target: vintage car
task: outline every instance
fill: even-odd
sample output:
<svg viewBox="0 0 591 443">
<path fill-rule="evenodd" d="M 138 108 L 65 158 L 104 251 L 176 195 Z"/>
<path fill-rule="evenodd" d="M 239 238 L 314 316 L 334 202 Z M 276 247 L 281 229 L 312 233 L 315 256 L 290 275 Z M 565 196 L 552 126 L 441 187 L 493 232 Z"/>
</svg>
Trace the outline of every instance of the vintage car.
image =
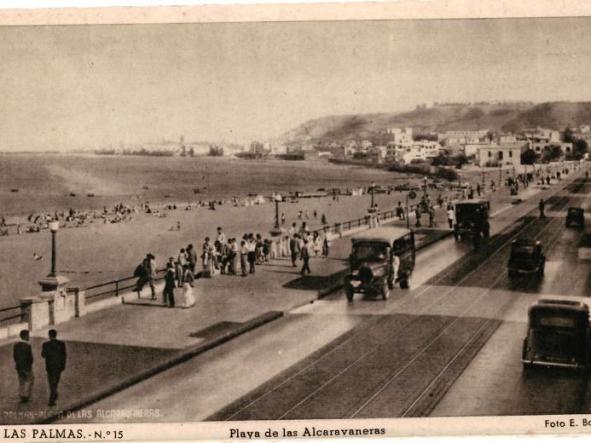
<svg viewBox="0 0 591 443">
<path fill-rule="evenodd" d="M 508 272 L 509 278 L 514 278 L 521 274 L 529 275 L 534 274 L 539 277 L 544 276 L 545 262 L 545 257 L 542 251 L 542 246 L 539 241 L 527 239 L 516 239 L 511 244 L 510 255 L 508 265 Z"/>
<path fill-rule="evenodd" d="M 413 271 L 415 263 L 415 242 L 414 233 L 408 229 L 393 227 L 380 227 L 358 234 L 352 238 L 352 251 L 349 257 L 350 271 L 345 278 L 344 285 L 348 301 L 352 301 L 355 293 L 361 293 L 381 296 L 384 300 L 388 298 L 390 290 L 399 282 L 401 289 L 407 289 L 409 285 L 409 279 Z M 395 255 L 399 260 L 398 272 L 394 271 Z"/>
<path fill-rule="evenodd" d="M 530 307 L 528 315 L 529 319 L 528 331 L 523 343 L 522 362 L 525 370 L 534 366 L 559 367 L 587 370 L 590 362 L 589 307 L 584 303 L 577 301 L 562 299 L 542 299 Z"/>
<path fill-rule="evenodd" d="M 584 212 L 583 208 L 577 207 L 569 207 L 567 211 L 566 219 L 565 223 L 567 228 L 571 226 L 571 225 L 575 225 L 579 227 L 585 227 L 585 221 Z"/>
<path fill-rule="evenodd" d="M 454 239 L 458 240 L 463 237 L 472 236 L 476 231 L 480 233 L 484 239 L 490 237 L 490 226 L 489 221 L 490 201 L 474 199 L 458 202 L 455 205 Z"/>
</svg>

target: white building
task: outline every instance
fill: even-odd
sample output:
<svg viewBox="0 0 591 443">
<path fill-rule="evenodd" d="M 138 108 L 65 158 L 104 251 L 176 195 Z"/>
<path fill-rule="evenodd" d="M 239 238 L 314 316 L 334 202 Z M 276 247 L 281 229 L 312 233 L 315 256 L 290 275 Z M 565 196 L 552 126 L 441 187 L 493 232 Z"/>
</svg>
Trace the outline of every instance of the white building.
<svg viewBox="0 0 591 443">
<path fill-rule="evenodd" d="M 478 149 L 478 162 L 481 167 L 510 166 L 517 167 L 521 165 L 521 160 L 522 144 L 507 144 L 503 145 L 491 144 Z"/>
<path fill-rule="evenodd" d="M 386 131 L 393 136 L 393 142 L 400 145 L 408 145 L 412 144 L 413 140 L 413 133 L 412 128 L 406 127 L 408 128 L 390 128 Z"/>
</svg>

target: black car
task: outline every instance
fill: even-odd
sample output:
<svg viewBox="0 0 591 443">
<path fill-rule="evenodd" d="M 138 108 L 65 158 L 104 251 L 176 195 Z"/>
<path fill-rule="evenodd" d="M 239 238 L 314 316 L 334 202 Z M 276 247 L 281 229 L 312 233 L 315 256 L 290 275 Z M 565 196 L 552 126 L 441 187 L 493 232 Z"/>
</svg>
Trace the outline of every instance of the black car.
<svg viewBox="0 0 591 443">
<path fill-rule="evenodd" d="M 490 226 L 489 221 L 490 202 L 487 200 L 479 200 L 475 199 L 459 202 L 455 204 L 455 211 L 454 238 L 458 240 L 463 237 L 468 236 L 472 236 L 477 232 L 485 239 L 490 236 Z"/>
<path fill-rule="evenodd" d="M 563 299 L 542 299 L 536 304 L 530 307 L 528 315 L 529 319 L 528 331 L 523 343 L 522 362 L 525 370 L 534 366 L 572 368 L 578 370 L 588 370 L 591 358 L 589 319 L 589 309 L 586 304 L 578 301 Z"/>
<path fill-rule="evenodd" d="M 585 227 L 585 223 L 584 212 L 583 208 L 575 207 L 569 207 L 567 212 L 566 221 L 566 227 L 570 227 L 571 225 L 575 225 L 579 227 Z"/>
<path fill-rule="evenodd" d="M 535 275 L 541 278 L 544 274 L 545 262 L 546 258 L 542 251 L 542 246 L 539 241 L 526 239 L 519 239 L 512 242 L 510 256 L 508 266 L 508 274 L 510 278 L 514 278 L 521 274 L 530 275 Z"/>
</svg>

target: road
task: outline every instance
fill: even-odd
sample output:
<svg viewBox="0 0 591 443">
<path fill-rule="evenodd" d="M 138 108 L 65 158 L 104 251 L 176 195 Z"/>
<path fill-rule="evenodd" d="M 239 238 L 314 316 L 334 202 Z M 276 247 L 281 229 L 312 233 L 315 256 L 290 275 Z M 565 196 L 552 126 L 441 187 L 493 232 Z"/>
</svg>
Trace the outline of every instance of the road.
<svg viewBox="0 0 591 443">
<path fill-rule="evenodd" d="M 587 264 L 576 259 L 576 242 L 583 231 L 564 228 L 564 217 L 567 206 L 589 207 L 587 196 L 591 187 L 579 179 L 551 197 L 547 190 L 547 219 L 537 219 L 536 200 L 500 212 L 491 220 L 493 236 L 479 252 L 471 251 L 470 245 L 446 240 L 419 253 L 411 291 L 395 290 L 388 302 L 356 300 L 350 305 L 340 292 L 326 299 L 294 310 L 285 317 L 93 405 L 91 409 L 158 409 L 162 421 L 346 418 L 574 413 L 587 411 L 587 377 L 566 372 L 537 371 L 524 376 L 519 359 L 528 307 L 542 296 L 585 296 L 589 288 Z M 506 272 L 510 242 L 517 237 L 536 238 L 542 242 L 547 258 L 546 273 L 540 284 L 529 280 L 510 284 Z M 96 416 L 91 421 L 119 421 Z"/>
</svg>

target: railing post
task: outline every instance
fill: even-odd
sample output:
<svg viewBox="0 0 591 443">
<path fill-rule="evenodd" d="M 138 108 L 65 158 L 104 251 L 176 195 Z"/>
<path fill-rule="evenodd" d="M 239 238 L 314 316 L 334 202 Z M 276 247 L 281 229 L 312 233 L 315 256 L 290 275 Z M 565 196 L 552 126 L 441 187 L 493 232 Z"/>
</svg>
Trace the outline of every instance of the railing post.
<svg viewBox="0 0 591 443">
<path fill-rule="evenodd" d="M 115 296 L 118 296 L 119 290 L 119 282 L 117 279 L 115 282 Z"/>
</svg>

